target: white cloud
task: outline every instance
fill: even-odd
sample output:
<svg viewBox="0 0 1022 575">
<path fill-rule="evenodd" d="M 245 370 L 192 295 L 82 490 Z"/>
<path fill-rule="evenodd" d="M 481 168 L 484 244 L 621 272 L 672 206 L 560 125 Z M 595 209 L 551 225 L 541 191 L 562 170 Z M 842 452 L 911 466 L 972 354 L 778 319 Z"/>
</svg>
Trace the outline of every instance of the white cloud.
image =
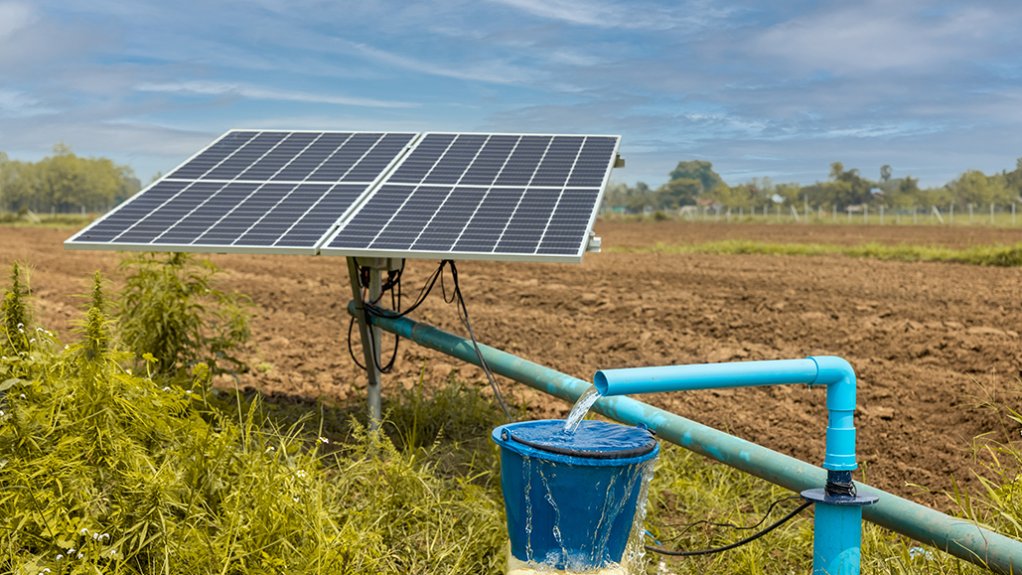
<svg viewBox="0 0 1022 575">
<path fill-rule="evenodd" d="M 54 110 L 41 104 L 38 100 L 22 92 L 10 90 L 0 89 L 0 118 L 24 118 L 54 113 Z"/>
<path fill-rule="evenodd" d="M 863 4 L 852 4 L 789 20 L 767 29 L 752 42 L 751 52 L 777 56 L 812 70 L 822 69 L 841 74 L 894 70 L 927 71 L 968 59 L 991 48 L 1002 23 L 997 13 L 980 6 L 970 5 L 939 16 L 928 14 L 907 4 L 874 1 Z"/>
<path fill-rule="evenodd" d="M 233 83 L 197 81 L 187 81 L 183 82 L 145 83 L 135 86 L 136 91 L 219 96 L 231 96 L 259 100 L 285 101 L 320 104 L 382 108 L 410 108 L 418 106 L 413 103 L 400 101 L 342 96 L 269 88 Z"/>
<path fill-rule="evenodd" d="M 351 48 L 358 53 L 373 60 L 400 68 L 425 74 L 464 80 L 500 84 L 524 84 L 532 82 L 534 78 L 533 72 L 525 68 L 500 61 L 491 61 L 453 66 L 447 66 L 439 65 L 434 62 L 413 58 L 389 52 L 365 44 L 351 43 Z"/>
<path fill-rule="evenodd" d="M 666 30 L 679 27 L 697 29 L 707 26 L 711 23 L 727 17 L 733 11 L 715 6 L 714 2 L 698 1 L 680 3 L 667 7 L 648 5 L 630 1 L 616 3 L 605 1 L 583 0 L 489 0 L 542 18 L 555 20 L 575 25 L 605 28 Z"/>
<path fill-rule="evenodd" d="M 19 2 L 0 2 L 0 40 L 10 36 L 34 22 L 35 16 L 30 6 Z"/>
</svg>

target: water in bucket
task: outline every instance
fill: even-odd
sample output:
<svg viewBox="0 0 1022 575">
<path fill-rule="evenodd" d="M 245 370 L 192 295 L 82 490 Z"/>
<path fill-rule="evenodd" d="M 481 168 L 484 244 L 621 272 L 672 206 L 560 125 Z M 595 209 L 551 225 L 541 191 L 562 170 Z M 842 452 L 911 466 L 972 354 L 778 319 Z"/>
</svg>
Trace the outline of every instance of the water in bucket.
<svg viewBox="0 0 1022 575">
<path fill-rule="evenodd" d="M 510 541 L 509 572 L 518 575 L 555 572 L 623 574 L 628 541 L 632 535 L 637 513 L 644 513 L 646 488 L 659 447 L 650 432 L 642 428 L 590 420 L 582 421 L 583 409 L 573 433 L 566 433 L 563 419 L 514 423 L 496 428 L 491 437 L 501 448 L 501 475 Z"/>
</svg>

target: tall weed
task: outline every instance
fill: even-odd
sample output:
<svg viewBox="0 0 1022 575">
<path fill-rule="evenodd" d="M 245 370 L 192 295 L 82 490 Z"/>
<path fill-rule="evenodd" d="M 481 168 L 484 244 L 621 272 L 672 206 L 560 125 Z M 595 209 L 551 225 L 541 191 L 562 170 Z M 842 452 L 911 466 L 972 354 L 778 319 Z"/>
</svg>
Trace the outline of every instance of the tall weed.
<svg viewBox="0 0 1022 575">
<path fill-rule="evenodd" d="M 155 371 L 163 375 L 185 372 L 200 361 L 207 363 L 214 373 L 244 370 L 244 364 L 234 353 L 250 336 L 245 297 L 216 288 L 213 281 L 218 269 L 209 261 L 196 259 L 184 252 L 166 255 L 144 254 L 128 259 L 122 265 L 129 271 L 121 297 L 117 320 L 120 338 L 126 348 L 138 357 L 149 352 L 155 359 Z"/>
</svg>

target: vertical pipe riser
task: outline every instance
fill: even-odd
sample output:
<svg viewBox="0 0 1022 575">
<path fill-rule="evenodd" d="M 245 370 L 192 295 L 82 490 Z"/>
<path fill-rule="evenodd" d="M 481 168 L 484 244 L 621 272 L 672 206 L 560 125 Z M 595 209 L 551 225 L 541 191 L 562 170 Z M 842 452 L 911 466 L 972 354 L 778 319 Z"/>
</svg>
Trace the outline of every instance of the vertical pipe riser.
<svg viewBox="0 0 1022 575">
<path fill-rule="evenodd" d="M 824 503 L 817 503 L 814 507 L 814 544 L 813 575 L 856 575 L 860 574 L 862 507 L 831 505 Z"/>
</svg>

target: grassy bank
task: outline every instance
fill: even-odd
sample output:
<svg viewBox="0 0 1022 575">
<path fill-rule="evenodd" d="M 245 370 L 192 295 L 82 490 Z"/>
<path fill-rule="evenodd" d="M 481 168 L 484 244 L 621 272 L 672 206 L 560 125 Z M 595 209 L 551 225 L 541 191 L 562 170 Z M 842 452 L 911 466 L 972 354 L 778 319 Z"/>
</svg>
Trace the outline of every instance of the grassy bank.
<svg viewBox="0 0 1022 575">
<path fill-rule="evenodd" d="M 609 247 L 608 251 L 612 253 L 704 254 L 722 255 L 751 254 L 787 256 L 805 256 L 838 255 L 850 257 L 892 261 L 919 262 L 946 262 L 985 266 L 1012 267 L 1022 267 L 1022 243 L 1011 246 L 987 246 L 959 249 L 943 247 L 908 245 L 887 245 L 875 243 L 848 245 L 801 243 L 776 243 L 741 240 L 727 240 L 695 244 L 670 244 L 658 243 L 652 246 L 633 248 Z"/>
</svg>

